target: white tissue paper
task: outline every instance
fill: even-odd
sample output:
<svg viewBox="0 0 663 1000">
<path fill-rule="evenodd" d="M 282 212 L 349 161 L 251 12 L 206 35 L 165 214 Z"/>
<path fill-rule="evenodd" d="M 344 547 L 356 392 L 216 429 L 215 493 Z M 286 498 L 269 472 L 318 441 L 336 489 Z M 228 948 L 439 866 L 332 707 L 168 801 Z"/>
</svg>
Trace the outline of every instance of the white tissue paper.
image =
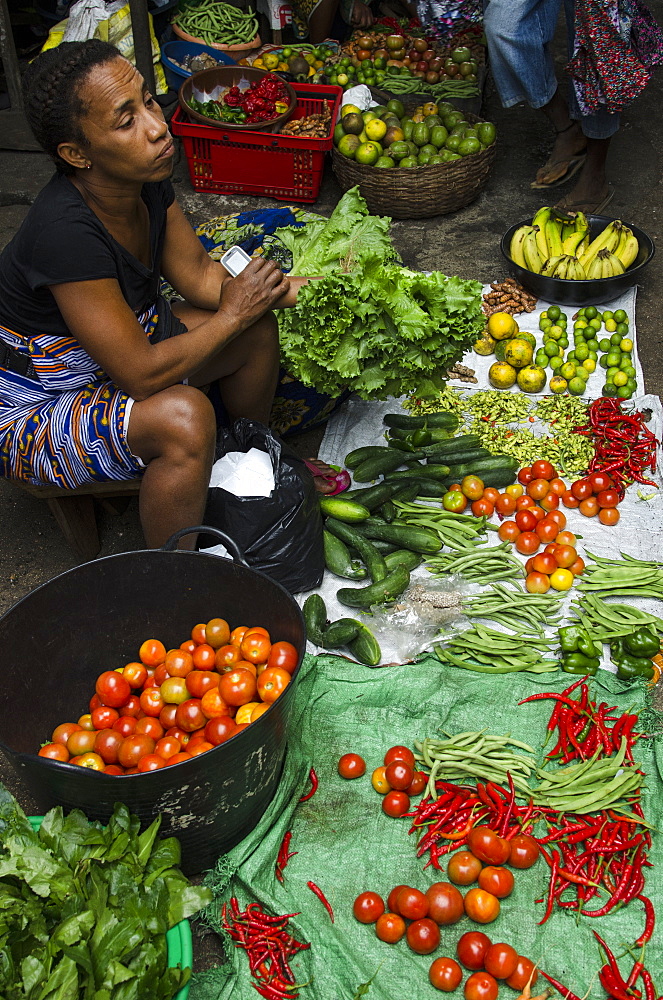
<svg viewBox="0 0 663 1000">
<path fill-rule="evenodd" d="M 274 488 L 275 483 L 271 458 L 267 453 L 256 448 L 252 448 L 247 452 L 230 452 L 214 463 L 211 471 L 210 488 L 221 488 L 238 497 L 269 497 Z"/>
</svg>

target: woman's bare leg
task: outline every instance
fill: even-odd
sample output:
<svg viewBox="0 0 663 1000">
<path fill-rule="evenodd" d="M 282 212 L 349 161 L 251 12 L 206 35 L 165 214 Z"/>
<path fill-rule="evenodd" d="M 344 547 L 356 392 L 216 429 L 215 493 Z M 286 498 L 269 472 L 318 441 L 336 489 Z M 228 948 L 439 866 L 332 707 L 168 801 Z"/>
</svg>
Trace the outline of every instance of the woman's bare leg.
<svg viewBox="0 0 663 1000">
<path fill-rule="evenodd" d="M 321 0 L 308 21 L 309 37 L 311 44 L 317 45 L 329 37 L 338 5 L 338 0 Z"/>
</svg>

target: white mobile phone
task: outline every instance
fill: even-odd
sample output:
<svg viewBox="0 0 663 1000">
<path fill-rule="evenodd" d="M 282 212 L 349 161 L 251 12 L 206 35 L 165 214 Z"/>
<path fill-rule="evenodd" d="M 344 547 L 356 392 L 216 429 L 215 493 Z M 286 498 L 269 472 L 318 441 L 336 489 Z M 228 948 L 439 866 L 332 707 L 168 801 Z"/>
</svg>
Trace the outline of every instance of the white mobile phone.
<svg viewBox="0 0 663 1000">
<path fill-rule="evenodd" d="M 252 258 L 239 246 L 235 246 L 226 251 L 220 260 L 220 262 L 230 274 L 233 278 L 242 272 Z"/>
</svg>

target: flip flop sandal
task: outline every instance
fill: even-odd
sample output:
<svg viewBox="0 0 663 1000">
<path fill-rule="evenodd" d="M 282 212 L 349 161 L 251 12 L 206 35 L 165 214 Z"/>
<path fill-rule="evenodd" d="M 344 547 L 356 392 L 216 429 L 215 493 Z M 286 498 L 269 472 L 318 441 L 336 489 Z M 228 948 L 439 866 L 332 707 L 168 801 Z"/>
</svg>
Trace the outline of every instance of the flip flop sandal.
<svg viewBox="0 0 663 1000">
<path fill-rule="evenodd" d="M 303 459 L 304 463 L 315 479 L 319 479 L 323 481 L 325 485 L 324 489 L 319 491 L 324 495 L 333 496 L 338 494 L 348 489 L 351 484 L 351 478 L 348 472 L 337 466 L 326 463 L 319 463 L 318 460 L 309 460 Z M 326 465 L 333 470 L 331 473 L 325 473 L 321 471 L 320 464 Z"/>
<path fill-rule="evenodd" d="M 587 215 L 600 215 L 614 197 L 615 189 L 613 185 L 608 184 L 608 189 L 606 194 L 602 200 L 595 204 L 570 202 L 567 197 L 562 198 L 554 207 L 564 212 L 576 212 L 580 211 Z"/>
<path fill-rule="evenodd" d="M 560 160 L 553 163 L 548 163 L 541 169 L 551 168 L 567 163 L 567 170 L 557 179 L 549 183 L 533 181 L 530 185 L 531 189 L 541 190 L 560 186 L 568 182 L 580 169 L 583 165 L 586 159 L 586 154 L 583 153 L 569 158 L 568 160 Z"/>
</svg>

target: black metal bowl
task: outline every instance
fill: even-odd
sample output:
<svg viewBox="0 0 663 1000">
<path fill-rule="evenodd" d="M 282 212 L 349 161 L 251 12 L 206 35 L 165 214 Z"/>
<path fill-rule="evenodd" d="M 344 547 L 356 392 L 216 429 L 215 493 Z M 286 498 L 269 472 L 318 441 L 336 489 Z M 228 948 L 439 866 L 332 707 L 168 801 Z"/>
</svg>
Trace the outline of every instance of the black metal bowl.
<svg viewBox="0 0 663 1000">
<path fill-rule="evenodd" d="M 532 223 L 529 219 L 511 226 L 501 239 L 500 248 L 508 264 L 511 273 L 525 289 L 545 301 L 558 304 L 583 306 L 610 302 L 639 281 L 646 267 L 654 256 L 655 246 L 650 237 L 636 226 L 628 224 L 639 242 L 638 254 L 633 264 L 622 274 L 606 278 L 587 280 L 569 280 L 546 276 L 530 271 L 514 262 L 508 254 L 511 240 L 518 227 Z M 590 236 L 592 240 L 601 233 L 613 219 L 603 216 L 589 215 Z"/>
</svg>

